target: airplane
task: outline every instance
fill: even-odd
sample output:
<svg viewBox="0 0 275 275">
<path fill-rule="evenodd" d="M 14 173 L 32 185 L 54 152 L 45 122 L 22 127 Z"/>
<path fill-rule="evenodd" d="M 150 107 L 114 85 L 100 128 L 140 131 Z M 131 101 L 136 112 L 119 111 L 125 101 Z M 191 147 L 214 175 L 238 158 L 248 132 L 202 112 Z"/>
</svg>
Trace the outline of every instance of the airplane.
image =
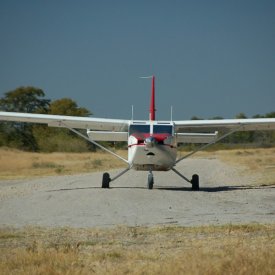
<svg viewBox="0 0 275 275">
<path fill-rule="evenodd" d="M 242 131 L 275 130 L 275 118 L 239 119 L 207 120 L 170 120 L 164 121 L 156 120 L 155 95 L 155 76 L 151 76 L 152 80 L 151 97 L 149 115 L 149 120 L 134 120 L 98 118 L 54 115 L 24 113 L 10 112 L 0 112 L 0 120 L 5 121 L 46 124 L 50 127 L 57 127 L 66 128 L 88 141 L 116 157 L 127 164 L 127 168 L 118 174 L 111 178 L 109 173 L 105 172 L 102 178 L 102 188 L 109 188 L 111 182 L 113 182 L 131 169 L 142 171 L 148 171 L 147 186 L 148 189 L 153 189 L 154 183 L 153 171 L 167 171 L 171 170 L 187 182 L 191 184 L 192 190 L 199 191 L 199 175 L 195 174 L 189 179 L 174 167 L 181 161 L 238 131 Z M 98 143 L 98 141 L 128 141 L 128 159 L 126 159 Z M 202 144 L 199 148 L 181 157 L 177 157 L 177 148 L 180 143 L 193 143 Z M 86 129 L 87 135 L 82 134 L 78 129 Z"/>
</svg>

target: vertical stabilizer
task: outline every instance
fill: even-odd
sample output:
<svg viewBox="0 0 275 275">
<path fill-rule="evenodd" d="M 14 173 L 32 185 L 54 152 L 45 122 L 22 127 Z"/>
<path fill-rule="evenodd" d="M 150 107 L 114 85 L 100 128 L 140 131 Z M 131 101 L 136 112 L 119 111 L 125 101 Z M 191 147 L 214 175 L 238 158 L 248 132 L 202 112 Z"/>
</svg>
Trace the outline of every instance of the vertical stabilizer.
<svg viewBox="0 0 275 275">
<path fill-rule="evenodd" d="M 155 76 L 152 76 L 152 83 L 151 98 L 150 107 L 149 120 L 154 121 L 155 119 L 155 110 L 156 112 L 155 105 Z"/>
</svg>

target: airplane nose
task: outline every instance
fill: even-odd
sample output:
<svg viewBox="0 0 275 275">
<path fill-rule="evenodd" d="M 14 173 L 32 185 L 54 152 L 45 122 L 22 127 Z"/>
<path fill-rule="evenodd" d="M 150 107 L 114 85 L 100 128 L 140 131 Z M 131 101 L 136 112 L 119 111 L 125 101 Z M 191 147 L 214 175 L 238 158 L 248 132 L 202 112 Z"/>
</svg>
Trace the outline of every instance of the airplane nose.
<svg viewBox="0 0 275 275">
<path fill-rule="evenodd" d="M 147 148 L 150 148 L 154 146 L 155 142 L 156 141 L 154 137 L 151 136 L 145 139 L 145 143 Z"/>
</svg>

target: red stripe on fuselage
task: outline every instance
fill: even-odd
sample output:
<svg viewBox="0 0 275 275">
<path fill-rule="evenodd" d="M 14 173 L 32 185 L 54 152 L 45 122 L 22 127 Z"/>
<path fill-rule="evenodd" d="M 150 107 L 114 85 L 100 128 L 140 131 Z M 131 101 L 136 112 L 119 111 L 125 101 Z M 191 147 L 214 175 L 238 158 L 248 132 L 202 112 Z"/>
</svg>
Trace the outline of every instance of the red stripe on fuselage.
<svg viewBox="0 0 275 275">
<path fill-rule="evenodd" d="M 165 140 L 167 137 L 171 136 L 171 134 L 165 133 L 160 133 L 162 134 L 158 133 L 153 134 L 145 133 L 135 133 L 131 135 L 134 137 L 139 141 L 144 141 L 146 138 L 150 137 L 154 137 L 157 142 L 161 142 Z"/>
<path fill-rule="evenodd" d="M 158 133 L 153 134 L 145 133 L 135 133 L 131 135 L 136 138 L 138 142 L 134 144 L 128 145 L 128 149 L 129 148 L 133 146 L 144 146 L 147 144 L 144 142 L 146 138 L 150 137 L 154 137 L 157 143 L 159 143 L 156 145 L 162 145 L 167 146 L 171 148 L 174 148 L 174 146 L 172 145 L 162 143 L 164 140 L 170 136 L 171 136 L 171 134 L 165 133 L 158 134 Z"/>
<path fill-rule="evenodd" d="M 128 149 L 129 148 L 136 146 L 146 146 L 146 144 L 144 143 L 138 143 L 136 144 L 128 145 Z M 176 148 L 172 145 L 166 144 L 157 144 L 157 146 L 167 146 L 171 148 Z"/>
</svg>

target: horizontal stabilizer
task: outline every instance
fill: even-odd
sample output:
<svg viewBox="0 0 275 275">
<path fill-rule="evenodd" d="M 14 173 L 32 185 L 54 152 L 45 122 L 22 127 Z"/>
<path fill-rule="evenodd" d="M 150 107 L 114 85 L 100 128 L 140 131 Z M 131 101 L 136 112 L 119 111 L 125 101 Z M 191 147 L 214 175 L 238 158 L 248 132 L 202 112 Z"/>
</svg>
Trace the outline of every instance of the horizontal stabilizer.
<svg viewBox="0 0 275 275">
<path fill-rule="evenodd" d="M 177 143 L 209 143 L 214 142 L 217 140 L 218 136 L 218 132 L 214 132 L 216 133 L 176 133 Z"/>
</svg>

